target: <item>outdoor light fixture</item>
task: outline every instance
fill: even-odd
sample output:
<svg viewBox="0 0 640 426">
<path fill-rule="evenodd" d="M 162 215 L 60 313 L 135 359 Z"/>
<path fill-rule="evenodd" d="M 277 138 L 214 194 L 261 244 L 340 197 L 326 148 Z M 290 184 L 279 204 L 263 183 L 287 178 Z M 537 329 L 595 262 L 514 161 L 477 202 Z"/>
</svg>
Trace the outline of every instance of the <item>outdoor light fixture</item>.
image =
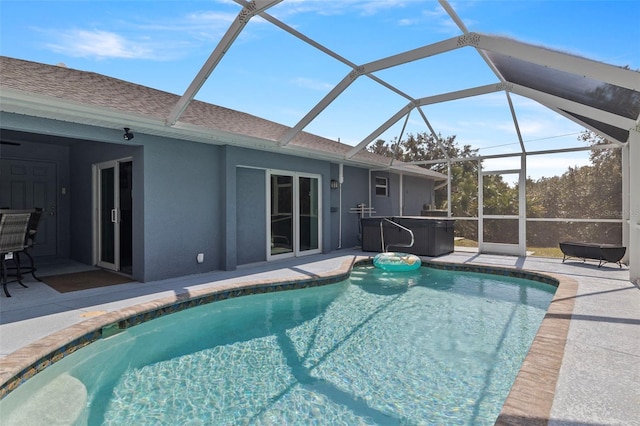
<svg viewBox="0 0 640 426">
<path fill-rule="evenodd" d="M 339 186 L 339 182 L 337 180 L 333 179 L 330 182 L 330 188 L 333 189 L 337 189 Z"/>
<path fill-rule="evenodd" d="M 134 138 L 134 134 L 130 132 L 130 128 L 126 128 L 126 126 L 124 129 L 124 133 L 123 138 L 128 141 Z"/>
</svg>

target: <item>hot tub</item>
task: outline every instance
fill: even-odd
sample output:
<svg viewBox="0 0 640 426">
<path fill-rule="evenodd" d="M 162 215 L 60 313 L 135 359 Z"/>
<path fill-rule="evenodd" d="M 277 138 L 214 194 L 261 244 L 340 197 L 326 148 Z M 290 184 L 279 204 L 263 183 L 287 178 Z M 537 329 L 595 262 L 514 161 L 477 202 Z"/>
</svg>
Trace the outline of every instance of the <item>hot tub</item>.
<svg viewBox="0 0 640 426">
<path fill-rule="evenodd" d="M 362 229 L 362 251 L 381 252 L 386 250 L 382 245 L 380 226 L 381 222 L 384 234 L 384 243 L 390 251 L 399 251 L 424 256 L 434 257 L 454 252 L 454 228 L 455 220 L 437 217 L 409 216 L 396 216 L 394 217 L 370 217 L 361 219 Z M 414 243 L 412 247 L 403 246 L 411 242 L 410 234 L 405 230 L 389 222 L 385 218 L 411 230 L 414 235 Z"/>
</svg>

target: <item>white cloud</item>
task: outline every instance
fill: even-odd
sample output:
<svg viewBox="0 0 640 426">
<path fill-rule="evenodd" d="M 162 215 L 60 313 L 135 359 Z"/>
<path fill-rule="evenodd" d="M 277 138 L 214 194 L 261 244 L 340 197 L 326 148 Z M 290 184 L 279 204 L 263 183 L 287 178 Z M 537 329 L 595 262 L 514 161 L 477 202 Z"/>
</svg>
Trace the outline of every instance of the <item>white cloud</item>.
<svg viewBox="0 0 640 426">
<path fill-rule="evenodd" d="M 242 8 L 233 1 L 216 1 L 219 5 L 228 6 L 228 10 L 210 10 L 204 9 L 174 16 L 156 18 L 151 15 L 137 15 L 124 19 L 109 20 L 109 14 L 94 28 L 35 28 L 46 37 L 42 45 L 52 51 L 73 57 L 104 59 L 111 58 L 132 59 L 169 60 L 187 56 L 193 51 L 201 48 L 212 49 L 225 33 Z M 300 10 L 307 2 L 294 2 L 292 10 Z M 252 23 L 267 23 L 261 17 L 253 17 Z M 245 29 L 239 38 L 251 37 L 251 32 Z M 323 2 L 312 2 L 314 8 L 321 9 Z"/>
<path fill-rule="evenodd" d="M 426 9 L 422 11 L 422 16 L 424 19 L 421 23 L 436 29 L 439 33 L 453 36 L 461 34 L 461 31 L 456 24 L 439 4 L 430 9 Z"/>
<path fill-rule="evenodd" d="M 326 16 L 332 16 L 343 15 L 355 12 L 364 16 L 370 16 L 377 15 L 389 10 L 397 10 L 410 4 L 421 3 L 432 5 L 433 2 L 422 0 L 315 0 L 287 0 L 265 11 L 280 19 L 304 13 L 314 13 Z"/>
<path fill-rule="evenodd" d="M 518 123 L 521 134 L 526 135 L 530 138 L 536 136 L 549 135 L 549 131 L 550 129 L 546 120 L 533 120 L 530 119 L 526 120 L 519 120 Z"/>
<path fill-rule="evenodd" d="M 74 57 L 120 58 L 142 58 L 149 59 L 155 56 L 153 50 L 148 44 L 148 42 L 138 42 L 127 39 L 113 32 L 97 30 L 83 30 L 76 29 L 57 33 L 53 37 L 57 40 L 46 45 L 55 52 L 62 53 Z"/>
<path fill-rule="evenodd" d="M 227 27 L 237 16 L 237 14 L 231 13 L 227 13 L 215 11 L 205 11 L 203 12 L 197 12 L 191 13 L 187 15 L 187 21 L 193 23 L 202 25 L 219 24 L 224 23 Z"/>
<path fill-rule="evenodd" d="M 48 38 L 45 47 L 55 52 L 75 57 L 104 59 L 109 58 L 167 60 L 185 56 L 189 51 L 201 45 L 214 46 L 227 30 L 231 22 L 237 17 L 237 13 L 214 11 L 202 11 L 174 17 L 169 21 L 162 19 L 139 18 L 135 20 L 131 19 L 127 21 L 115 20 L 103 25 L 109 25 L 110 30 L 78 28 L 59 30 L 40 30 Z"/>
<path fill-rule="evenodd" d="M 328 83 L 314 79 L 301 77 L 299 77 L 292 80 L 292 83 L 299 87 L 325 92 L 331 90 L 334 86 Z"/>
<path fill-rule="evenodd" d="M 375 0 L 370 1 L 368 0 L 361 1 L 353 1 L 357 8 L 361 10 L 364 15 L 374 15 L 389 9 L 396 9 L 404 6 L 408 2 L 400 0 L 385 0 L 387 1 Z"/>
<path fill-rule="evenodd" d="M 405 19 L 401 19 L 398 21 L 398 25 L 403 26 L 411 26 L 419 22 L 419 20 L 415 19 L 403 18 Z"/>
</svg>

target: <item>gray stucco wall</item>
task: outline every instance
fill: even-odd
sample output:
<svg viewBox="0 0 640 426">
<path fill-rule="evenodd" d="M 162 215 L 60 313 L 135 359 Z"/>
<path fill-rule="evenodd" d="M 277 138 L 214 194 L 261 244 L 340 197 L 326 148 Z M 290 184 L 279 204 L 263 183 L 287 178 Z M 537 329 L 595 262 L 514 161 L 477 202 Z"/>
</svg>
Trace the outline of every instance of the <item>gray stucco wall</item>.
<svg viewBox="0 0 640 426">
<path fill-rule="evenodd" d="M 374 171 L 371 175 L 371 204 L 375 211 L 377 216 L 392 216 L 400 214 L 399 183 L 399 176 L 397 175 L 382 171 Z M 383 177 L 388 179 L 388 192 L 386 196 L 382 196 L 376 195 L 376 186 L 375 188 L 376 177 Z"/>
<path fill-rule="evenodd" d="M 432 201 L 432 194 L 434 190 L 434 181 L 412 176 L 404 176 L 403 187 L 403 216 L 419 216 L 423 208 L 424 204 L 430 204 Z"/>
<path fill-rule="evenodd" d="M 351 209 L 362 203 L 369 205 L 368 186 L 369 173 L 368 169 L 344 166 L 343 171 L 344 181 L 342 187 L 342 211 L 333 214 L 337 220 L 339 215 L 342 219 L 342 229 L 341 248 L 353 248 L 361 245 L 360 232 L 359 214 L 352 213 Z M 335 223 L 335 230 L 334 249 L 338 248 L 338 228 L 339 224 Z M 339 206 L 339 200 L 340 190 L 332 190 L 332 200 L 334 195 L 336 199 L 335 206 Z M 335 175 L 336 181 L 338 178 L 338 168 L 336 168 Z"/>
<path fill-rule="evenodd" d="M 144 219 L 145 281 L 192 274 L 220 269 L 222 252 L 221 239 L 224 227 L 222 220 L 223 205 L 221 204 L 220 155 L 220 147 L 212 145 L 173 140 L 141 135 L 140 142 L 144 143 Z M 197 261 L 197 253 L 204 253 L 204 261 L 201 265 Z"/>
<path fill-rule="evenodd" d="M 145 147 L 91 142 L 74 145 L 71 150 L 72 183 L 73 193 L 72 237 L 73 257 L 90 265 L 92 252 L 90 243 L 91 227 L 91 182 L 92 164 L 127 157 L 133 157 L 133 277 L 142 281 L 150 281 L 220 269 L 220 216 L 219 147 L 136 134 L 134 142 Z M 204 262 L 198 265 L 196 257 L 198 253 L 205 253 Z"/>
<path fill-rule="evenodd" d="M 376 216 L 394 216 L 402 214 L 404 216 L 420 216 L 423 205 L 432 202 L 432 196 L 434 189 L 434 181 L 419 177 L 406 175 L 402 176 L 402 197 L 400 197 L 400 175 L 390 173 L 381 171 L 374 171 L 372 174 L 372 187 L 371 192 L 372 204 L 376 211 Z M 375 176 L 387 178 L 389 183 L 388 196 L 377 196 L 375 192 Z"/>
<path fill-rule="evenodd" d="M 237 167 L 237 174 L 237 219 L 236 224 L 237 246 L 237 265 L 246 264 L 266 260 L 266 243 L 267 239 L 266 218 L 266 193 L 265 170 Z"/>
</svg>

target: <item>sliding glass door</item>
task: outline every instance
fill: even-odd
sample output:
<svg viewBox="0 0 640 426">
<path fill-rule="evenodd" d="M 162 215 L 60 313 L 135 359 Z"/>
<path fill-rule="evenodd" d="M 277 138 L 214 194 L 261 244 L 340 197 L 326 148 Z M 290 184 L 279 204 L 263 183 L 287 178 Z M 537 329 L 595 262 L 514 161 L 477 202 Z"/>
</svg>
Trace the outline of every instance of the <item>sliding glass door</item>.
<svg viewBox="0 0 640 426">
<path fill-rule="evenodd" d="M 299 237 L 298 239 L 300 252 L 316 251 L 320 248 L 319 223 L 319 178 L 303 177 L 298 178 L 298 199 L 299 211 L 298 220 Z"/>
<path fill-rule="evenodd" d="M 293 240 L 294 236 L 294 226 L 293 219 L 294 209 L 293 186 L 293 176 L 272 174 L 270 177 L 270 200 L 271 202 L 269 218 L 270 218 L 270 233 L 271 241 L 270 256 L 281 255 L 294 252 Z"/>
<path fill-rule="evenodd" d="M 132 274 L 132 162 L 128 159 L 106 162 L 95 165 L 94 177 L 95 181 L 95 199 L 96 203 L 94 220 L 95 224 L 95 263 L 100 267 L 129 274 Z"/>
<path fill-rule="evenodd" d="M 321 210 L 320 187 L 320 177 L 316 175 L 270 171 L 267 178 L 268 186 L 268 234 L 270 238 L 268 245 L 268 258 L 275 257 L 286 257 L 317 253 L 321 252 L 321 225 L 320 214 Z"/>
</svg>

